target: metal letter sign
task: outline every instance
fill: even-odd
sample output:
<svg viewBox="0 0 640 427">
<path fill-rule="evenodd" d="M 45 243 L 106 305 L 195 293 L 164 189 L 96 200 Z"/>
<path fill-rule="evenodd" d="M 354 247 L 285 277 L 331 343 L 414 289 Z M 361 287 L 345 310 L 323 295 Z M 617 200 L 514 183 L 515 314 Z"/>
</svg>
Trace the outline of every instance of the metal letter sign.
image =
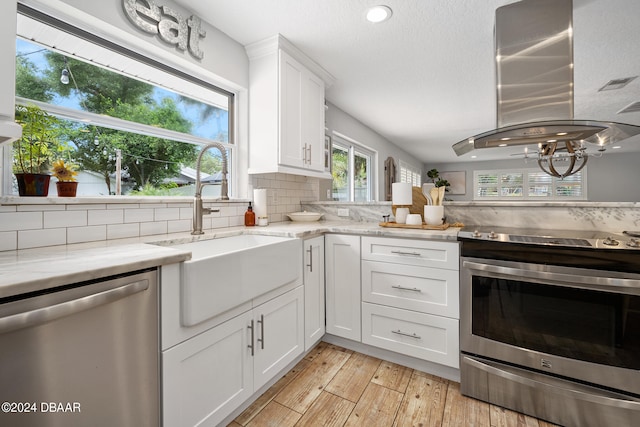
<svg viewBox="0 0 640 427">
<path fill-rule="evenodd" d="M 207 34 L 201 27 L 201 22 L 199 18 L 192 16 L 186 19 L 180 14 L 171 8 L 166 6 L 158 6 L 154 0 L 123 0 L 123 7 L 127 15 L 131 22 L 143 31 L 153 34 L 158 34 L 161 39 L 167 43 L 175 45 L 181 50 L 188 50 L 196 59 L 203 59 L 204 53 L 199 46 L 200 38 L 204 38 Z"/>
</svg>

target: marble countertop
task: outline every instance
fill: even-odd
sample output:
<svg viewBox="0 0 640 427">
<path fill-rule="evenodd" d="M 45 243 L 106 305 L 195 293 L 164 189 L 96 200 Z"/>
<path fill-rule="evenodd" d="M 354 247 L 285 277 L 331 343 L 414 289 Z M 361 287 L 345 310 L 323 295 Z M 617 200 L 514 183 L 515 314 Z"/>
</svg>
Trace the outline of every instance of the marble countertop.
<svg viewBox="0 0 640 427">
<path fill-rule="evenodd" d="M 0 298 L 76 283 L 103 278 L 132 271 L 190 260 L 191 254 L 171 247 L 172 244 L 185 243 L 242 234 L 257 234 L 290 237 L 305 238 L 328 233 L 334 233 L 456 241 L 459 228 L 450 227 L 446 230 L 426 230 L 382 227 L 372 222 L 330 221 L 306 222 L 287 222 L 269 224 L 264 227 L 235 227 L 206 231 L 204 235 L 194 236 L 187 232 L 99 242 L 21 250 L 0 252 Z"/>
</svg>

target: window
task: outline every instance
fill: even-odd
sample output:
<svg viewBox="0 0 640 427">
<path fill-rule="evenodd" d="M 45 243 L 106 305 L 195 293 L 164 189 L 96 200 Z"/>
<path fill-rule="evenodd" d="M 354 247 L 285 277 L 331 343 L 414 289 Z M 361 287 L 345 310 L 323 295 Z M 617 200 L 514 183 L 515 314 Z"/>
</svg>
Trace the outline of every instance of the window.
<svg viewBox="0 0 640 427">
<path fill-rule="evenodd" d="M 400 168 L 400 182 L 408 182 L 415 186 L 421 187 L 422 183 L 420 170 L 415 168 L 401 160 L 399 161 Z"/>
<path fill-rule="evenodd" d="M 373 194 L 374 172 L 372 166 L 375 153 L 344 137 L 334 136 L 332 146 L 332 171 L 333 181 L 332 188 L 333 200 L 340 201 L 365 202 L 374 200 Z"/>
<path fill-rule="evenodd" d="M 233 165 L 234 141 L 233 125 L 234 95 L 215 86 L 92 35 L 48 17 L 33 18 L 29 15 L 39 13 L 20 5 L 16 46 L 16 105 L 35 105 L 56 117 L 55 131 L 58 142 L 52 161 L 60 158 L 78 167 L 78 195 L 107 195 L 116 193 L 115 181 L 122 181 L 122 194 L 187 196 L 194 194 L 195 164 L 201 147 L 213 141 L 221 142 L 226 147 L 230 173 Z M 221 182 L 221 159 L 217 150 L 209 150 L 202 163 L 202 179 L 215 184 Z M 220 185 L 205 186 L 207 196 L 219 195 Z M 66 81 L 61 81 L 61 74 L 66 74 Z M 55 40 L 55 48 L 48 45 Z"/>
<path fill-rule="evenodd" d="M 526 169 L 524 170 L 500 170 L 474 171 L 474 200 L 542 200 L 565 200 L 569 199 L 586 200 L 586 171 L 584 170 L 563 179 L 555 178 L 537 169 Z"/>
</svg>

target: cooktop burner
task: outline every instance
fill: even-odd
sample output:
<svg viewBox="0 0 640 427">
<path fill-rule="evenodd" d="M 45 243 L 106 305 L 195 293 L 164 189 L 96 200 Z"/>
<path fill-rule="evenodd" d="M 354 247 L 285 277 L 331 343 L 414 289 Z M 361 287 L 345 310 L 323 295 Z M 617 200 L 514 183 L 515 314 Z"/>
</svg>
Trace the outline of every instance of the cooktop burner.
<svg viewBox="0 0 640 427">
<path fill-rule="evenodd" d="M 546 244 L 568 246 L 575 246 L 592 247 L 591 243 L 585 239 L 565 238 L 549 237 L 533 236 L 513 235 L 509 235 L 509 240 L 513 242 L 532 243 Z"/>
<path fill-rule="evenodd" d="M 564 266 L 640 273 L 640 239 L 629 234 L 592 231 L 523 229 L 498 227 L 464 227 L 458 234 L 458 239 L 461 243 L 461 256 L 467 257 Z"/>
<path fill-rule="evenodd" d="M 458 234 L 460 240 L 469 239 L 492 242 L 513 243 L 528 245 L 542 245 L 558 247 L 604 249 L 623 249 L 640 250 L 640 232 L 630 232 L 616 233 L 593 231 L 524 229 L 497 227 L 465 227 Z"/>
</svg>

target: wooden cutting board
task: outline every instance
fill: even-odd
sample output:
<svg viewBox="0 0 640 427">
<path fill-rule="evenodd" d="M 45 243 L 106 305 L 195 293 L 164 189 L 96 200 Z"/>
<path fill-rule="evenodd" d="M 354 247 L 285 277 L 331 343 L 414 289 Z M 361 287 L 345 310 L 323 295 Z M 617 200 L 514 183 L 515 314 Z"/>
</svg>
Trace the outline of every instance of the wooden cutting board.
<svg viewBox="0 0 640 427">
<path fill-rule="evenodd" d="M 423 195 L 421 187 L 417 187 L 413 186 L 412 189 L 412 205 L 409 209 L 411 214 L 420 214 L 422 217 L 424 214 L 424 207 L 427 203 L 427 198 Z M 392 211 L 395 217 L 396 206 L 394 204 L 392 207 Z"/>
</svg>

